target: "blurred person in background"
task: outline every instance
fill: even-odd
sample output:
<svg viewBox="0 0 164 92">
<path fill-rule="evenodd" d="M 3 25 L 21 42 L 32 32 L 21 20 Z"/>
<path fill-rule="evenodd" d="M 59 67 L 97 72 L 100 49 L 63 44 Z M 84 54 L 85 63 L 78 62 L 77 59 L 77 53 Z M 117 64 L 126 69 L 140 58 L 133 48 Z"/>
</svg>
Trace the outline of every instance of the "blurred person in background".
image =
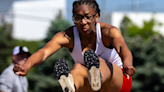
<svg viewBox="0 0 164 92">
<path fill-rule="evenodd" d="M 14 48 L 12 54 L 12 63 L 4 70 L 0 76 L 0 92 L 28 92 L 28 81 L 26 77 L 24 76 L 19 76 L 13 72 L 13 68 L 15 64 L 22 65 L 26 62 L 27 58 L 31 55 L 27 47 L 25 46 L 17 46 L 15 47 Z"/>
</svg>

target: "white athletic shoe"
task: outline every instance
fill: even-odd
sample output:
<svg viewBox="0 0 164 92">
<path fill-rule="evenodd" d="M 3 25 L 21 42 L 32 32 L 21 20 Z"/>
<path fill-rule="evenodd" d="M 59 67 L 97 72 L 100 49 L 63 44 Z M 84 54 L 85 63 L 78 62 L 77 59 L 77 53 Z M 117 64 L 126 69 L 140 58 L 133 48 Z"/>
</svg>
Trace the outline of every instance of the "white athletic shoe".
<svg viewBox="0 0 164 92">
<path fill-rule="evenodd" d="M 91 88 L 95 91 L 99 91 L 101 88 L 102 83 L 101 78 L 100 65 L 98 56 L 95 54 L 93 50 L 87 50 L 86 52 L 85 50 L 84 57 L 85 66 L 87 69 L 88 74 L 88 78 Z"/>
<path fill-rule="evenodd" d="M 54 68 L 55 75 L 58 81 L 62 88 L 63 92 L 75 92 L 76 89 L 75 88 L 74 81 L 71 73 L 70 72 L 70 71 L 69 67 L 67 63 L 64 59 L 60 59 L 55 63 Z"/>
</svg>

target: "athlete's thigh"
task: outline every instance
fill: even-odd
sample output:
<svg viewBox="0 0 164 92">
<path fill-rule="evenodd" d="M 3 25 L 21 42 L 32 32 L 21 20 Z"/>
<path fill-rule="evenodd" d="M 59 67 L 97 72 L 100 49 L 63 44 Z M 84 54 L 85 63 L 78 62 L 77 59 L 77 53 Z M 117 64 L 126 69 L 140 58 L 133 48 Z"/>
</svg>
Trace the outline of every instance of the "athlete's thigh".
<svg viewBox="0 0 164 92">
<path fill-rule="evenodd" d="M 74 64 L 74 66 L 72 70 L 71 69 L 71 73 L 73 74 L 73 76 L 79 75 L 85 78 L 89 77 L 88 76 L 87 71 L 84 65 L 80 64 L 81 63 L 78 63 Z"/>
<path fill-rule="evenodd" d="M 100 62 L 101 71 L 102 77 L 102 87 L 100 91 L 101 92 L 119 92 L 122 86 L 123 78 L 123 73 L 121 69 L 121 68 L 114 64 L 109 62 L 107 62 L 101 58 L 99 58 Z"/>
<path fill-rule="evenodd" d="M 76 86 L 77 90 L 77 92 L 93 92 L 91 88 L 88 80 L 88 76 L 86 68 L 85 69 L 84 65 L 79 64 L 75 64 L 72 70 L 71 71 L 72 77 L 73 75 L 74 82 Z"/>
<path fill-rule="evenodd" d="M 84 86 L 80 88 L 77 92 L 94 92 L 91 88 L 90 84 L 89 83 L 88 78 L 86 78 L 84 79 L 85 83 L 84 81 Z"/>
<path fill-rule="evenodd" d="M 123 82 L 123 73 L 120 67 L 119 67 L 115 64 L 112 63 L 113 67 L 113 74 L 111 80 L 109 81 L 110 83 L 108 89 L 109 90 L 111 90 L 107 92 L 119 92 L 121 90 Z"/>
<path fill-rule="evenodd" d="M 100 64 L 100 69 L 102 77 L 102 83 L 103 83 L 110 79 L 111 77 L 111 71 L 108 66 L 105 60 L 101 58 L 99 58 Z"/>
</svg>

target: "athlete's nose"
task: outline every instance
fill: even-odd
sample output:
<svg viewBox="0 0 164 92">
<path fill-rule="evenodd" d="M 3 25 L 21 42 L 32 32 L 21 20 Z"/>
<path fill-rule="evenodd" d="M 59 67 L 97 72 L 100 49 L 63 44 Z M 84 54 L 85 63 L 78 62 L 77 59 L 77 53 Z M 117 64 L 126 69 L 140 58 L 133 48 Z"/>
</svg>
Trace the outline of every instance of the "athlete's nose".
<svg viewBox="0 0 164 92">
<path fill-rule="evenodd" d="M 85 25 L 87 23 L 85 19 L 83 18 L 81 21 L 82 24 Z"/>
</svg>

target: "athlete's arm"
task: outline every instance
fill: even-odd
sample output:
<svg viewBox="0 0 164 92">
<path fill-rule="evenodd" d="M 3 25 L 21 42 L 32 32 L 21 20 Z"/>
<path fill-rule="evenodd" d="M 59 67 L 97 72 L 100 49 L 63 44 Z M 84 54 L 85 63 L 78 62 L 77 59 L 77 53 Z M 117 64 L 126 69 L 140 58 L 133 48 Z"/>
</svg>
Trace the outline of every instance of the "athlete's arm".
<svg viewBox="0 0 164 92">
<path fill-rule="evenodd" d="M 54 35 L 54 37 L 42 48 L 30 56 L 27 60 L 23 66 L 17 65 L 15 65 L 13 71 L 14 69 L 14 73 L 15 71 L 17 75 L 25 76 L 30 69 L 30 68 L 40 64 L 44 61 L 50 56 L 62 47 L 67 47 L 69 45 L 70 41 L 68 38 L 67 36 L 66 38 L 66 33 L 67 32 L 64 31 L 60 32 Z"/>
<path fill-rule="evenodd" d="M 115 27 L 111 27 L 113 28 L 109 28 L 109 35 L 111 38 L 112 45 L 113 45 L 117 52 L 120 56 L 123 62 L 123 67 L 125 70 L 125 72 L 131 76 L 134 75 L 136 70 L 135 69 L 133 66 L 133 59 L 131 51 L 129 50 L 120 31 L 120 30 Z"/>
<path fill-rule="evenodd" d="M 102 38 L 106 40 L 103 40 L 105 46 L 109 46 L 111 43 L 112 45 L 115 49 L 121 58 L 123 62 L 123 68 L 125 69 L 126 73 L 127 73 L 132 76 L 133 74 L 134 76 L 135 71 L 136 71 L 134 67 L 133 66 L 133 58 L 131 52 L 128 48 L 121 33 L 119 29 L 106 23 L 101 23 L 101 27 L 103 35 L 104 38 Z"/>
</svg>

